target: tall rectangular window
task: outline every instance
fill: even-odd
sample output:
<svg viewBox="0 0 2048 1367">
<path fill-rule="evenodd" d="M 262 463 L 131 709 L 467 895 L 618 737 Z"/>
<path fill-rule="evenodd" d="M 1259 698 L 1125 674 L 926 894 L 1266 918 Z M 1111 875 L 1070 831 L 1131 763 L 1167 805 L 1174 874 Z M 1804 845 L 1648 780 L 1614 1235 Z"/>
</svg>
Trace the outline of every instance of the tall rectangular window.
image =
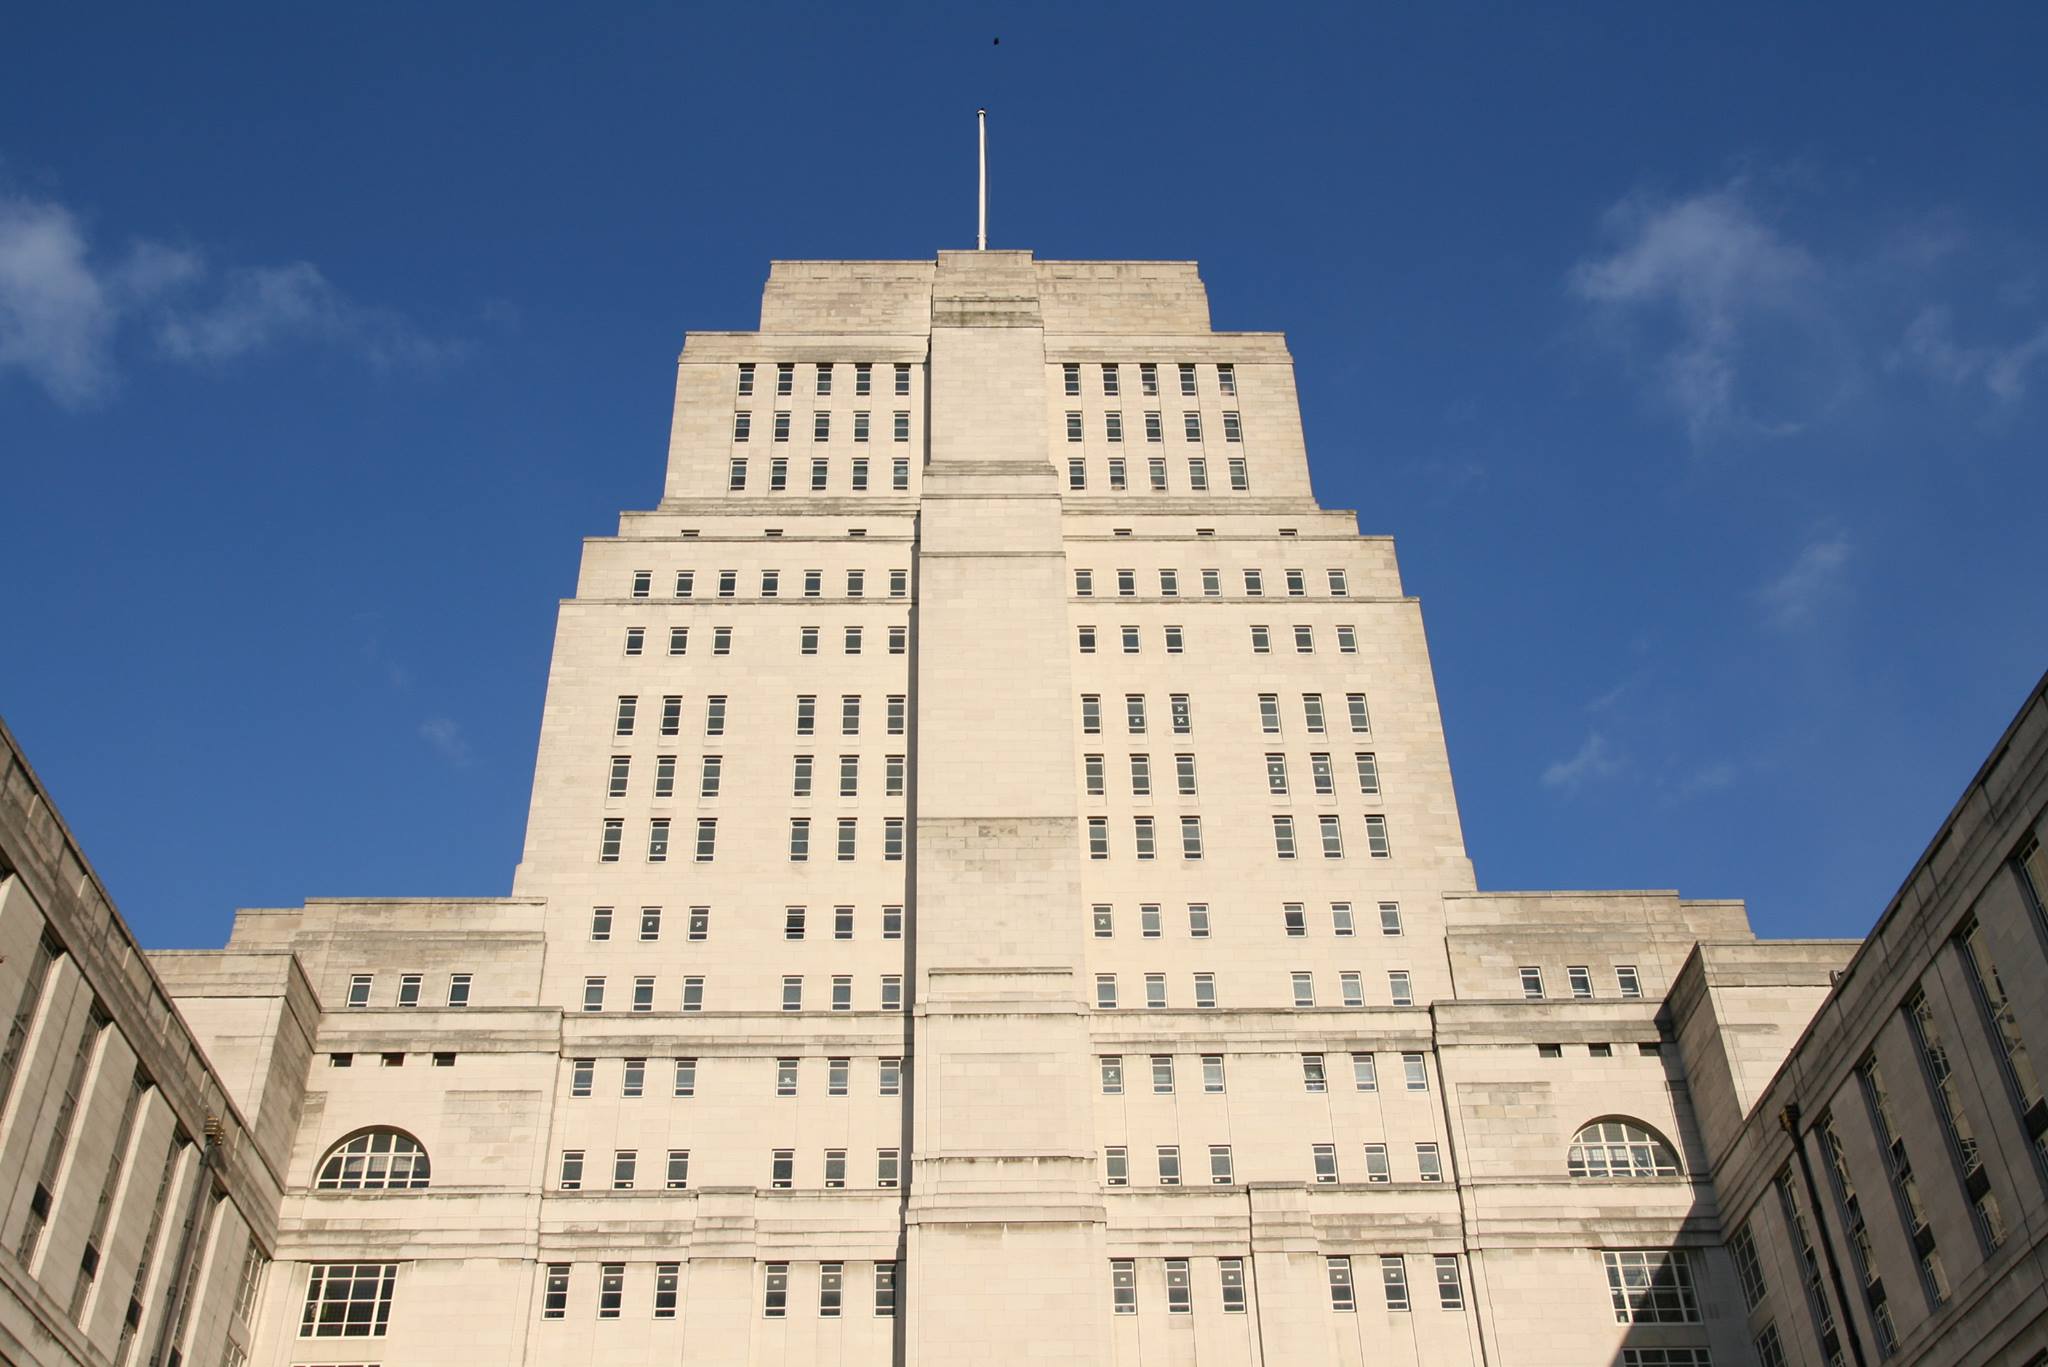
<svg viewBox="0 0 2048 1367">
<path fill-rule="evenodd" d="M 307 1295 L 302 1314 L 299 1337 L 382 1337 L 386 1334 L 397 1273 L 397 1263 L 317 1263 L 310 1266 Z"/>
<path fill-rule="evenodd" d="M 1382 1279 L 1386 1308 L 1390 1311 L 1407 1311 L 1410 1307 L 1405 1268 L 1405 1259 L 1399 1255 L 1381 1255 L 1380 1260 Z"/>
<path fill-rule="evenodd" d="M 1351 1259 L 1346 1256 L 1326 1257 L 1326 1274 L 1332 1311 L 1341 1312 L 1355 1312 L 1356 1306 L 1352 1275 Z"/>
<path fill-rule="evenodd" d="M 1111 1261 L 1113 1314 L 1122 1315 L 1136 1315 L 1135 1261 L 1128 1259 L 1118 1259 Z"/>
<path fill-rule="evenodd" d="M 772 1262 L 764 1264 L 763 1318 L 780 1319 L 786 1317 L 788 1301 L 789 1281 L 789 1266 L 787 1262 Z M 787 1187 L 786 1181 L 778 1185 Z"/>
</svg>

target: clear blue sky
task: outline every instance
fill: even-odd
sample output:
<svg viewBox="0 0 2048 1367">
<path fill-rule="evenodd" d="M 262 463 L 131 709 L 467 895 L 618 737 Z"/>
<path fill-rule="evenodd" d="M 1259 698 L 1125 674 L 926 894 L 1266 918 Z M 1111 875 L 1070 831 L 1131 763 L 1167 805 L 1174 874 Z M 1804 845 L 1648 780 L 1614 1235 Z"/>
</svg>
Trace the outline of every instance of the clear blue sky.
<svg viewBox="0 0 2048 1367">
<path fill-rule="evenodd" d="M 327 895 L 503 894 L 519 849 L 557 599 L 572 592 L 579 539 L 658 499 L 674 359 L 686 329 L 751 327 L 771 257 L 924 257 L 973 242 L 973 108 L 992 108 L 994 242 L 1050 257 L 1198 258 L 1219 326 L 1290 334 L 1320 499 L 1398 538 L 1407 583 L 1425 607 L 1469 845 L 1485 887 L 1656 887 L 1746 899 L 1766 934 L 1860 934 L 1876 916 L 2048 659 L 2048 80 L 2048 10 L 2037 5 L 1907 6 L 942 6 L 869 15 L 860 6 L 369 6 L 15 6 L 0 59 L 0 704 L 145 944 L 219 944 L 234 908 Z"/>
</svg>

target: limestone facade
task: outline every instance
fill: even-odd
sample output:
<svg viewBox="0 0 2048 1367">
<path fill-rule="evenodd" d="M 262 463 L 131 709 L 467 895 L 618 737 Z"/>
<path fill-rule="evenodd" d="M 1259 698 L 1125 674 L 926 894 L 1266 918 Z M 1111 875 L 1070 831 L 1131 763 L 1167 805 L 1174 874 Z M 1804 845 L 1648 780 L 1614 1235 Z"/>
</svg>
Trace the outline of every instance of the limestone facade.
<svg viewBox="0 0 2048 1367">
<path fill-rule="evenodd" d="M 1192 263 L 1049 262 L 993 250 L 912 262 L 777 262 L 754 333 L 692 333 L 682 352 L 664 497 L 586 544 L 575 595 L 561 603 L 524 851 L 506 899 L 326 901 L 240 913 L 225 951 L 136 956 L 123 928 L 80 933 L 10 842 L 0 890 L 0 1011 L 19 997 L 45 1074 L 68 1056 L 50 990 L 24 987 L 38 933 L 127 946 L 124 972 L 179 1007 L 135 1019 L 204 1046 L 185 1127 L 221 1117 L 203 1272 L 164 1347 L 191 1363 L 1119 1364 L 1748 1364 L 1770 1326 L 1784 1362 L 1827 1362 L 1774 1201 L 1791 1146 L 1773 1116 L 1793 1101 L 1810 1161 L 1825 1110 L 1873 1207 L 1885 1175 L 1840 1082 L 1875 1031 L 1893 1094 L 1916 1084 L 1897 988 L 1937 973 L 1939 1028 L 1985 1090 L 1966 1097 L 2007 1234 L 1980 1262 L 1945 1193 L 1930 1198 L 1954 1299 L 1898 1322 L 1899 1360 L 2020 1362 L 2041 1341 L 2039 1172 L 2017 1140 L 2036 1113 L 1992 1088 L 1991 1040 L 2043 1041 L 2039 1006 L 1970 1015 L 1951 921 L 1976 915 L 2006 982 L 2041 980 L 2043 923 L 2016 883 L 2045 804 L 2038 704 L 2007 747 L 1995 803 L 1962 809 L 1943 872 L 1886 916 L 1873 943 L 1756 941 L 1741 905 L 1653 892 L 1481 892 L 1464 846 L 1419 604 L 1403 591 L 1391 543 L 1315 502 L 1285 339 L 1215 331 Z M 12 1340 L 50 1316 L 56 1239 L 23 1267 L 0 1254 Z M 13 1147 L 42 1113 L 11 1101 L 0 1119 L 0 1169 L 17 1223 L 35 1159 Z M 12 1352 L 34 1361 L 128 1364 L 96 1310 L 76 1343 Z M 1921 1172 L 1943 1161 L 1922 1097 L 1900 1120 Z M 1912 1283 L 1872 1214 L 1870 1236 L 1896 1307 Z M 90 1228 L 60 1163 L 54 1229 Z M 256 1248 L 239 1318 L 227 1262 Z M 91 1106 L 120 1109 L 119 1079 L 92 1073 Z M 93 982 L 125 1033 L 131 1003 Z M 1958 1326 L 2008 1356 L 1969 1356 Z M 116 1228 L 150 1218 L 122 1199 Z"/>
</svg>

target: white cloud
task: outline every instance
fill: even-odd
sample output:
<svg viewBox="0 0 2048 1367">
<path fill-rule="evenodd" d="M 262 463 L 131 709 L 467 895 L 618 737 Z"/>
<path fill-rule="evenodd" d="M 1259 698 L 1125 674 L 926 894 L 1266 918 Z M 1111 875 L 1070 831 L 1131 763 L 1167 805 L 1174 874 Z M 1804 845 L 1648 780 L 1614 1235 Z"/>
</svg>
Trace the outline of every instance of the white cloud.
<svg viewBox="0 0 2048 1367">
<path fill-rule="evenodd" d="M 19 368 L 61 404 L 77 406 L 103 393 L 112 380 L 107 351 L 118 311 L 101 282 L 87 264 L 85 241 L 71 215 L 59 205 L 0 198 L 0 370 Z"/>
<path fill-rule="evenodd" d="M 61 203 L 0 194 L 0 374 L 17 370 L 65 407 L 79 407 L 107 397 L 118 383 L 117 349 L 124 332 L 139 326 L 153 331 L 159 353 L 177 362 L 216 365 L 292 342 L 325 344 L 355 354 L 378 368 L 431 368 L 459 356 L 462 345 L 424 337 L 397 313 L 355 304 L 310 263 L 227 269 L 215 282 L 200 254 L 158 242 L 139 240 L 112 261 L 96 253 L 75 215 Z"/>
<path fill-rule="evenodd" d="M 435 717 L 423 721 L 418 728 L 419 733 L 445 760 L 457 766 L 466 765 L 470 757 L 470 749 L 458 723 L 445 717 Z"/>
<path fill-rule="evenodd" d="M 1571 757 L 1551 763 L 1542 773 L 1541 782 L 1545 787 L 1575 791 L 1589 781 L 1610 778 L 1620 773 L 1624 765 L 1602 734 L 1596 731 L 1589 733 L 1585 741 Z"/>
<path fill-rule="evenodd" d="M 1770 623 L 1782 629 L 1798 628 L 1815 622 L 1825 608 L 1845 591 L 1846 573 L 1853 547 L 1847 535 L 1838 531 L 1822 533 L 1807 541 L 1786 571 L 1765 584 L 1759 592 Z"/>
<path fill-rule="evenodd" d="M 1954 338 L 1949 308 L 1934 304 L 1921 310 L 1907 327 L 1888 361 L 1892 368 L 1914 370 L 1956 388 L 1979 383 L 1997 399 L 2008 404 L 2025 397 L 2029 371 L 2040 361 L 2048 360 L 2048 326 L 2044 326 L 2022 340 L 2004 347 L 1960 345 Z"/>
<path fill-rule="evenodd" d="M 297 262 L 275 267 L 241 268 L 228 272 L 220 296 L 210 304 L 163 317 L 156 329 L 157 344 L 168 356 L 192 363 L 219 364 L 292 340 L 320 341 L 354 350 L 380 368 L 407 365 L 428 367 L 444 363 L 459 353 L 459 346 L 422 338 L 395 314 L 351 302 L 311 263 Z"/>
<path fill-rule="evenodd" d="M 1813 311 L 1822 271 L 1812 255 L 1764 221 L 1747 200 L 1742 181 L 1676 201 L 1630 197 L 1608 212 L 1605 225 L 1616 243 L 1609 254 L 1581 261 L 1570 274 L 1571 290 L 1618 327 L 1653 332 L 1659 393 L 1681 413 L 1695 442 L 1730 427 L 1770 432 L 1798 430 L 1798 420 L 1760 415 L 1743 391 L 1744 366 L 1754 325 L 1763 318 Z"/>
</svg>

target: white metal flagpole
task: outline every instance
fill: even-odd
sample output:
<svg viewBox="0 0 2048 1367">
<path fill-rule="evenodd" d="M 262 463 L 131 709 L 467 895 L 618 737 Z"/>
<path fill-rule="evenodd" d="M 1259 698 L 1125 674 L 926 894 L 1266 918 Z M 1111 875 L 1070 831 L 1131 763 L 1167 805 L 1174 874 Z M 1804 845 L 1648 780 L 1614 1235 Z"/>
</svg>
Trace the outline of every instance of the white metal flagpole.
<svg viewBox="0 0 2048 1367">
<path fill-rule="evenodd" d="M 977 250 L 987 250 L 987 175 L 986 108 L 978 109 L 979 161 L 979 188 Z"/>
</svg>

